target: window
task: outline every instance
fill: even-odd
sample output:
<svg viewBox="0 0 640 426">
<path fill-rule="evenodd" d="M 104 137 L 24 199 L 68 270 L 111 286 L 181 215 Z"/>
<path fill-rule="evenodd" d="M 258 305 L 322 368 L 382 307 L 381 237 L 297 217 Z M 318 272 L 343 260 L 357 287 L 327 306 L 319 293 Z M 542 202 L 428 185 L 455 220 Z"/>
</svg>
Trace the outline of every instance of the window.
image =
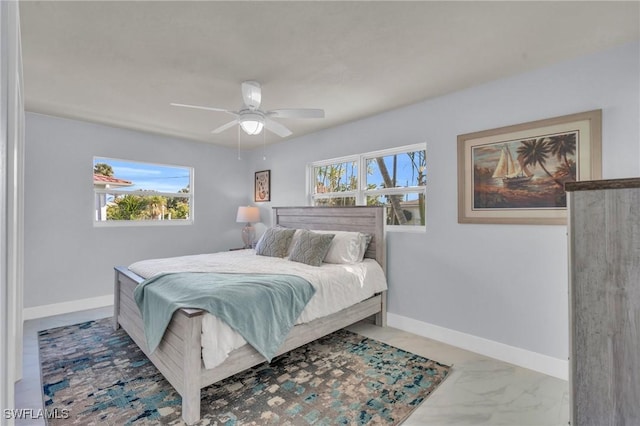
<svg viewBox="0 0 640 426">
<path fill-rule="evenodd" d="M 426 144 L 420 144 L 311 163 L 308 167 L 310 186 L 310 197 L 312 205 L 344 206 L 349 205 L 380 205 L 386 207 L 387 223 L 397 229 L 419 229 L 425 226 L 426 218 Z"/>
<path fill-rule="evenodd" d="M 313 195 L 314 205 L 321 206 L 319 205 L 341 206 L 356 205 L 356 201 L 358 190 L 358 158 L 348 159 L 338 162 L 333 161 L 315 163 L 311 166 L 313 170 L 314 181 Z"/>
<path fill-rule="evenodd" d="M 193 169 L 188 167 L 153 164 L 98 157 L 93 158 L 93 184 L 95 197 L 94 225 L 120 224 L 187 224 L 193 222 Z"/>
</svg>

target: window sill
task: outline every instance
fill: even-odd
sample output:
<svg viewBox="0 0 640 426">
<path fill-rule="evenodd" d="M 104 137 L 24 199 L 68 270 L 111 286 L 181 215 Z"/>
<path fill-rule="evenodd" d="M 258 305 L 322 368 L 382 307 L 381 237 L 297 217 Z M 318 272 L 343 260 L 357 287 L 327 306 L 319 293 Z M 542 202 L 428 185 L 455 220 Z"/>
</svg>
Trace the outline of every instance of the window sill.
<svg viewBox="0 0 640 426">
<path fill-rule="evenodd" d="M 426 226 L 413 226 L 393 225 L 388 225 L 384 228 L 386 232 L 396 232 L 417 233 L 426 233 Z"/>
<path fill-rule="evenodd" d="M 126 227 L 144 227 L 153 226 L 151 227 L 160 226 L 180 226 L 193 225 L 193 220 L 154 220 L 126 221 L 94 221 L 92 225 L 96 228 Z"/>
</svg>

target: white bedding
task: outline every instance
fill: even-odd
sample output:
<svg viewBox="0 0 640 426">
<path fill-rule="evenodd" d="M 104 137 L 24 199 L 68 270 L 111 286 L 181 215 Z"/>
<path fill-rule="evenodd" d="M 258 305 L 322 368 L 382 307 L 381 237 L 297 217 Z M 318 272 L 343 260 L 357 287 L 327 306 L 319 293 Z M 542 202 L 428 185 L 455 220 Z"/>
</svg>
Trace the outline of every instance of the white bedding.
<svg viewBox="0 0 640 426">
<path fill-rule="evenodd" d="M 256 255 L 253 249 L 225 252 L 140 261 L 129 266 L 130 270 L 144 278 L 149 278 L 160 273 L 177 272 L 213 272 L 290 274 L 299 276 L 310 282 L 315 288 L 316 292 L 298 319 L 298 325 L 334 313 L 368 298 L 377 293 L 387 289 L 386 279 L 383 270 L 375 260 L 369 258 L 358 264 L 323 264 L 319 268 L 281 258 L 261 256 Z M 203 319 L 202 328 L 202 356 L 206 368 L 212 368 L 223 362 L 231 351 L 244 345 L 247 341 L 214 315 L 206 314 Z"/>
</svg>

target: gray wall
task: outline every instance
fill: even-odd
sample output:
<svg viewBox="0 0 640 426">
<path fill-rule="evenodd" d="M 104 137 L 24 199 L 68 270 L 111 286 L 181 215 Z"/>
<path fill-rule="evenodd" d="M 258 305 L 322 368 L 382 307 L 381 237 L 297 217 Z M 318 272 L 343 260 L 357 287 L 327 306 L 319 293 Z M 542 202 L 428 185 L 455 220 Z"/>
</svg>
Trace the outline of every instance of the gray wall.
<svg viewBox="0 0 640 426">
<path fill-rule="evenodd" d="M 223 250 L 240 245 L 241 224 L 234 223 L 238 205 L 247 204 L 250 194 L 245 190 L 253 178 L 243 171 L 248 165 L 238 161 L 234 150 L 211 145 L 60 118 L 28 113 L 26 119 L 25 210 L 25 270 L 24 307 L 29 307 L 52 304 L 113 294 L 113 265 L 126 265 L 145 258 L 163 257 Z M 94 156 L 194 167 L 194 225 L 160 226 L 93 227 L 94 206 L 92 174 Z"/>
<path fill-rule="evenodd" d="M 271 206 L 306 204 L 305 167 L 308 162 L 426 141 L 428 166 L 427 231 L 423 233 L 388 233 L 389 312 L 413 319 L 566 360 L 568 355 L 567 247 L 565 226 L 457 224 L 456 136 L 461 134 L 595 109 L 603 109 L 603 178 L 640 176 L 640 44 L 633 43 L 602 53 L 569 61 L 522 75 L 462 91 L 308 136 L 301 137 L 268 147 L 266 160 L 262 160 L 262 150 L 251 153 L 253 170 L 272 169 L 272 202 L 261 204 L 263 218 Z"/>
<path fill-rule="evenodd" d="M 266 169 L 272 170 L 272 202 L 260 204 L 263 224 L 270 224 L 270 207 L 306 204 L 305 167 L 307 162 L 427 141 L 428 160 L 428 224 L 426 233 L 388 233 L 389 312 L 557 358 L 567 359 L 567 250 L 565 226 L 484 225 L 457 224 L 456 135 L 598 108 L 603 110 L 603 177 L 608 178 L 640 176 L 640 44 L 633 44 L 444 96 L 322 132 L 268 146 L 264 161 L 262 149 L 246 152 L 238 163 L 235 150 L 82 122 L 27 113 L 25 221 L 25 308 L 112 294 L 112 266 L 142 259 L 228 249 L 238 245 L 241 225 L 234 223 L 237 206 L 253 201 L 253 172 Z M 195 222 L 194 226 L 98 228 L 92 226 L 93 202 L 91 175 L 93 155 L 195 167 Z"/>
</svg>

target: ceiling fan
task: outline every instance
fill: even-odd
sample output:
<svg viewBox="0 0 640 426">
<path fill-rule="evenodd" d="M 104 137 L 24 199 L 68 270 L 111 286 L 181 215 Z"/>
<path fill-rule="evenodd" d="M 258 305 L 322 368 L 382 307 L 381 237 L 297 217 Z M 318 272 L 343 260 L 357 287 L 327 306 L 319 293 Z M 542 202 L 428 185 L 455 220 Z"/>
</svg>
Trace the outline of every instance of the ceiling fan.
<svg viewBox="0 0 640 426">
<path fill-rule="evenodd" d="M 244 105 L 237 111 L 233 111 L 221 108 L 210 107 L 175 103 L 171 103 L 172 106 L 182 107 L 227 113 L 235 116 L 235 119 L 213 130 L 212 133 L 217 134 L 222 132 L 232 127 L 237 124 L 249 135 L 257 135 L 265 128 L 270 131 L 281 137 L 286 137 L 293 134 L 288 128 L 272 119 L 273 118 L 324 118 L 324 109 L 279 109 L 268 111 L 264 111 L 259 109 L 261 102 L 261 84 L 255 81 L 246 81 L 242 83 L 241 88 Z"/>
</svg>

